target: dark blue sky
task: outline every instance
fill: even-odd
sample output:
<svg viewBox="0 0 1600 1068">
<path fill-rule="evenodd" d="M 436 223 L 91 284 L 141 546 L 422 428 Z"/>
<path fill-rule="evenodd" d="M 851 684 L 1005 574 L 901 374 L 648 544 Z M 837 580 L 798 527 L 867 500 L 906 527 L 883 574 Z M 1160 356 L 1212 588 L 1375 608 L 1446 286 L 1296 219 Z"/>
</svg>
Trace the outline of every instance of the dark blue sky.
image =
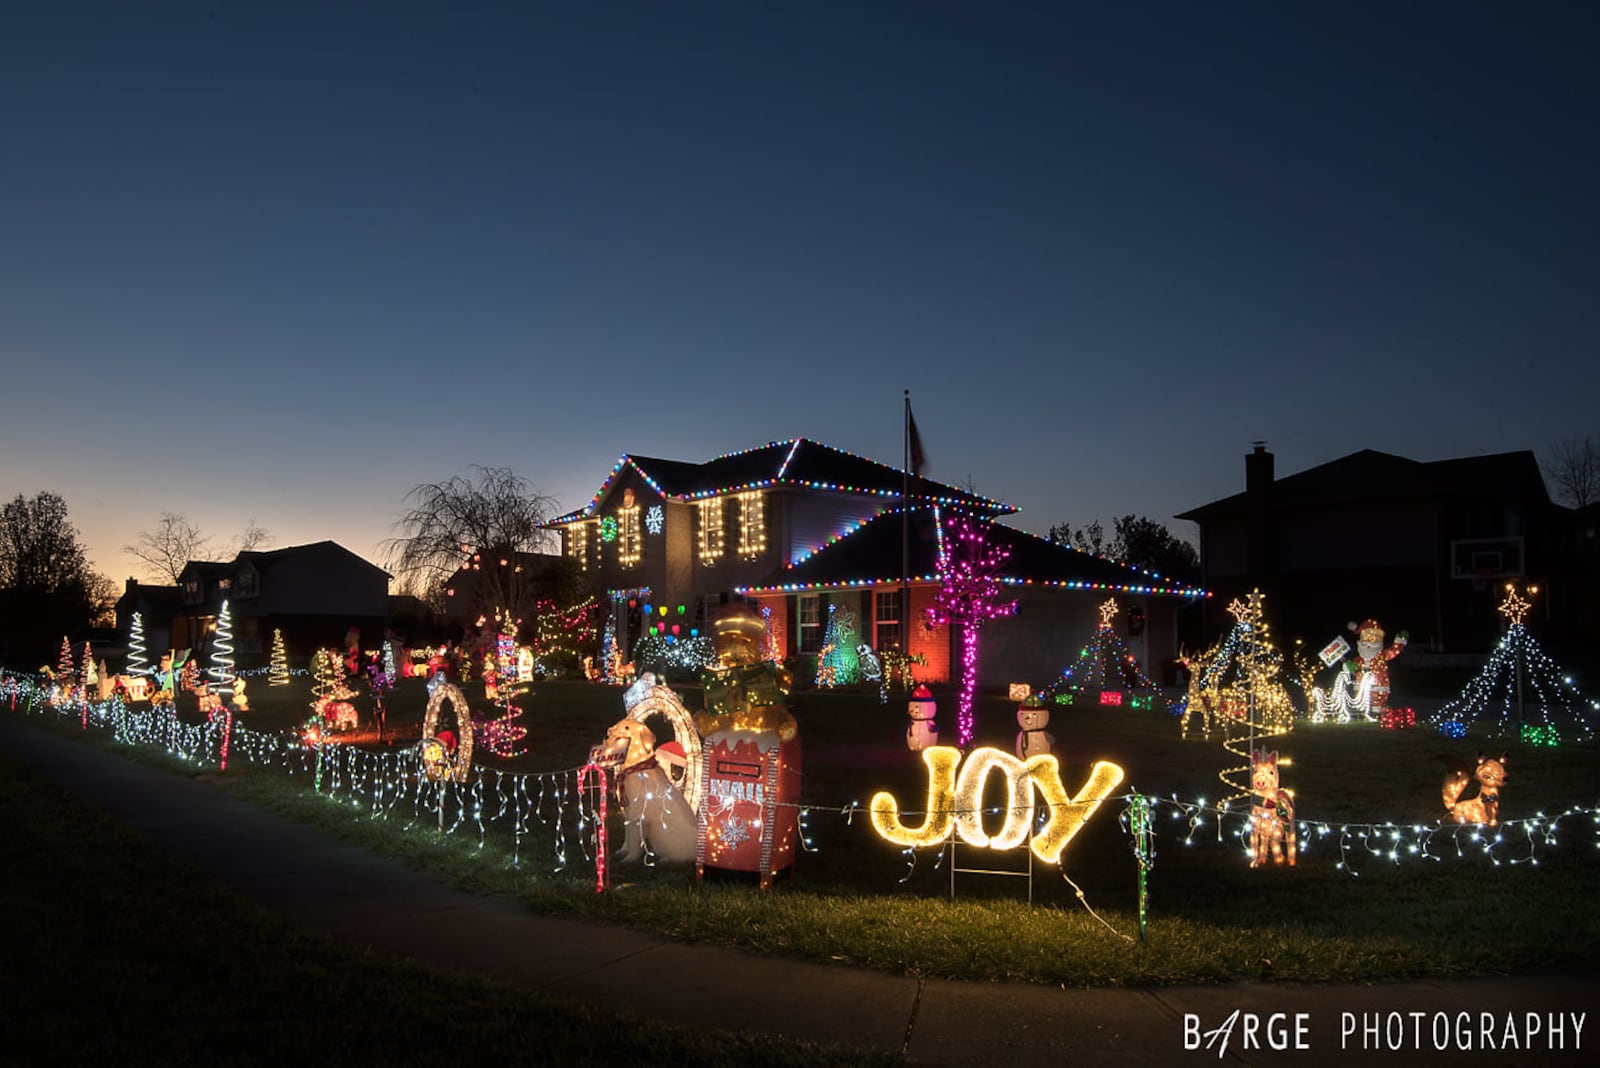
<svg viewBox="0 0 1600 1068">
<path fill-rule="evenodd" d="M 1283 475 L 1365 447 L 1425 459 L 1548 446 L 1596 427 L 1600 228 L 1600 18 L 1592 5 L 1194 4 L 950 4 L 86 5 L 37 3 L 0 15 L 0 361 L 7 399 L 0 425 L 0 494 L 62 492 L 99 568 L 120 579 L 133 563 L 116 550 L 168 509 L 226 538 L 253 518 L 287 544 L 332 537 L 374 556 L 409 488 L 480 464 L 512 466 L 570 508 L 584 503 L 621 451 L 691 460 L 798 435 L 898 463 L 902 390 L 909 387 L 934 475 L 1020 506 L 1015 524 L 1034 531 L 1132 512 L 1162 518 L 1240 489 L 1250 440 L 1268 439 Z"/>
</svg>

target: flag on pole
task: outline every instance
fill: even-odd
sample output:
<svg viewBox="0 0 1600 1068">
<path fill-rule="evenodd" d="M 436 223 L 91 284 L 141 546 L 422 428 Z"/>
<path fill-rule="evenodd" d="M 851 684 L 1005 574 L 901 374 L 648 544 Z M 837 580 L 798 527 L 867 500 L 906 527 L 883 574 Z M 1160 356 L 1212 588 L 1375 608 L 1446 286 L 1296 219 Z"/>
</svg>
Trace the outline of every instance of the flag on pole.
<svg viewBox="0 0 1600 1068">
<path fill-rule="evenodd" d="M 914 418 L 911 412 L 908 398 L 907 403 L 907 427 L 909 458 L 909 466 L 911 474 L 920 477 L 926 465 L 926 457 Z"/>
</svg>

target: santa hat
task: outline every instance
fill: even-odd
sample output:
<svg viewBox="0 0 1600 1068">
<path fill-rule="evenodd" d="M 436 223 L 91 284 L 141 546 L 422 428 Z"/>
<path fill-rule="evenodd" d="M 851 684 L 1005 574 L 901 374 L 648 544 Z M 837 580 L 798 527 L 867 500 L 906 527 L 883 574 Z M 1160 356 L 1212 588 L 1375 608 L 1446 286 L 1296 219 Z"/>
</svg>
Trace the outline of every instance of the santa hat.
<svg viewBox="0 0 1600 1068">
<path fill-rule="evenodd" d="M 1385 633 L 1380 623 L 1374 619 L 1368 618 L 1359 623 L 1350 622 L 1347 628 L 1359 635 L 1364 635 L 1370 632 L 1375 632 L 1375 636 L 1380 639 Z"/>
<path fill-rule="evenodd" d="M 656 747 L 654 753 L 659 763 L 668 768 L 686 769 L 687 759 L 686 754 L 681 744 L 674 740 Z"/>
</svg>

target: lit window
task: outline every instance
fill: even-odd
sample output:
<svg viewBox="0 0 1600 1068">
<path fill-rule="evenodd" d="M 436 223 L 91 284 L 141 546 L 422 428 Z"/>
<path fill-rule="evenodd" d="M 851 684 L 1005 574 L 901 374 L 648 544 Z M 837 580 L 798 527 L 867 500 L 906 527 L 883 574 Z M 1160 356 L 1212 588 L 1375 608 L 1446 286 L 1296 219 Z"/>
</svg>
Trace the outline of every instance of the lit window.
<svg viewBox="0 0 1600 1068">
<path fill-rule="evenodd" d="M 699 518 L 697 544 L 699 558 L 702 564 L 709 566 L 722 556 L 725 544 L 724 525 L 724 501 L 720 497 L 698 501 Z"/>
<path fill-rule="evenodd" d="M 821 650 L 823 633 L 823 609 L 821 596 L 816 594 L 805 594 L 798 597 L 798 626 L 799 632 L 798 651 L 802 653 L 816 653 Z"/>
<path fill-rule="evenodd" d="M 618 563 L 624 568 L 632 568 L 638 564 L 642 554 L 641 509 L 636 505 L 626 505 L 618 510 Z"/>
<path fill-rule="evenodd" d="M 749 559 L 764 553 L 767 545 L 763 495 L 757 490 L 739 494 L 740 510 L 740 537 L 739 554 Z"/>
<path fill-rule="evenodd" d="M 900 624 L 902 591 L 897 589 L 889 592 L 879 591 L 874 594 L 875 605 L 874 618 L 875 629 L 873 646 L 878 650 L 901 649 L 901 628 Z"/>
<path fill-rule="evenodd" d="M 581 522 L 569 524 L 565 531 L 567 542 L 567 555 L 576 561 L 580 569 L 586 571 L 588 567 L 588 524 Z"/>
</svg>

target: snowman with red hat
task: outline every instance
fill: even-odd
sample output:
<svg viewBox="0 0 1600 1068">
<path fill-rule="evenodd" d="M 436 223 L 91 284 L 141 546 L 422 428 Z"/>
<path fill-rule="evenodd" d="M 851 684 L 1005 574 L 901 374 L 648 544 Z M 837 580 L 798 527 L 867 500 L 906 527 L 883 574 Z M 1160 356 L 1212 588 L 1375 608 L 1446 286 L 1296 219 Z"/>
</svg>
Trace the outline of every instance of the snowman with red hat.
<svg viewBox="0 0 1600 1068">
<path fill-rule="evenodd" d="M 1375 619 L 1367 618 L 1360 623 L 1350 622 L 1347 627 L 1356 633 L 1357 670 L 1355 674 L 1358 693 L 1364 676 L 1371 676 L 1370 698 L 1366 717 L 1370 720 L 1380 719 L 1390 692 L 1388 661 L 1399 655 L 1408 643 L 1408 634 L 1404 631 L 1398 632 L 1392 644 L 1385 648 L 1385 631 Z"/>
</svg>

